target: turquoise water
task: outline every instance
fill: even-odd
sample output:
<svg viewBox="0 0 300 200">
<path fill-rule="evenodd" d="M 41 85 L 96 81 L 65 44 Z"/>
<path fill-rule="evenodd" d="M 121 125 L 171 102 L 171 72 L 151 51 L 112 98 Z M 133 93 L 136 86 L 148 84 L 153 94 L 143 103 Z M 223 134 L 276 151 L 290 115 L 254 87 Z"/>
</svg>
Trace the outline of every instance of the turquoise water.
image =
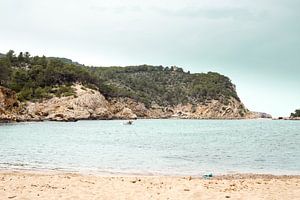
<svg viewBox="0 0 300 200">
<path fill-rule="evenodd" d="M 245 120 L 136 120 L 133 126 L 123 125 L 123 121 L 98 121 L 60 122 L 41 122 L 6 124 L 0 124 L 0 168 L 5 169 L 56 170 L 103 173 L 123 173 L 181 175 L 201 175 L 207 173 L 221 174 L 241 172 L 284 174 L 300 174 L 300 121 Z"/>
</svg>

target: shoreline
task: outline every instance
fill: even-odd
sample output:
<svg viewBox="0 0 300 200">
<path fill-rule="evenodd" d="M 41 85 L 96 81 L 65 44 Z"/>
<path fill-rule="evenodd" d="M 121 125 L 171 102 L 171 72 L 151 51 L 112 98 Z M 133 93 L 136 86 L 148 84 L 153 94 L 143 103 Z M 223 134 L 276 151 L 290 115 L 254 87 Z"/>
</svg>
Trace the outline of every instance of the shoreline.
<svg viewBox="0 0 300 200">
<path fill-rule="evenodd" d="M 59 119 L 30 119 L 22 120 L 18 119 L 16 120 L 0 119 L 0 124 L 4 124 L 34 122 L 70 122 L 91 121 L 119 121 L 134 120 L 132 121 L 141 120 L 200 120 L 198 121 L 206 120 L 223 121 L 221 120 L 231 121 L 238 120 L 236 121 L 252 120 L 256 120 L 277 121 L 300 121 L 300 118 L 281 118 L 283 119 L 275 118 L 230 118 L 226 117 L 222 118 L 208 117 L 209 118 L 203 117 L 195 118 L 175 117 L 164 117 L 160 118 L 133 118 L 135 119 L 129 118 L 86 118 L 70 119 L 64 120 L 66 119 L 57 120 Z"/>
<path fill-rule="evenodd" d="M 229 199 L 282 199 L 283 195 L 287 199 L 299 199 L 300 195 L 300 176 L 281 176 L 254 174 L 240 174 L 221 176 L 217 176 L 210 179 L 205 179 L 197 177 L 183 176 L 151 176 L 129 175 L 86 175 L 75 173 L 50 173 L 24 172 L 9 172 L 0 170 L 0 196 L 4 199 L 102 199 Z"/>
<path fill-rule="evenodd" d="M 132 173 L 121 172 L 99 171 L 88 171 L 90 170 L 83 171 L 79 171 L 63 170 L 55 169 L 51 170 L 47 169 L 36 169 L 38 170 L 30 169 L 4 169 L 0 168 L 0 174 L 28 174 L 37 174 L 52 175 L 71 174 L 81 176 L 109 177 L 137 177 L 135 176 L 142 177 L 167 177 L 180 178 L 191 177 L 197 179 L 217 180 L 222 179 L 233 179 L 256 178 L 295 178 L 300 179 L 300 172 L 299 174 L 267 173 L 245 172 L 221 173 L 217 173 L 209 178 L 204 178 L 205 175 L 193 175 L 185 174 L 179 175 L 181 174 L 151 173 L 143 173 L 135 172 L 137 173 L 131 172 Z"/>
<path fill-rule="evenodd" d="M 233 178 L 258 177 L 278 177 L 280 178 L 285 177 L 296 178 L 300 178 L 300 172 L 282 172 L 284 171 L 278 172 L 260 172 L 242 171 L 222 172 L 218 172 L 214 173 L 213 171 L 211 172 L 195 174 L 189 173 L 174 173 L 152 172 L 139 172 L 111 171 L 99 170 L 79 169 L 77 170 L 58 168 L 51 169 L 47 168 L 0 168 L 0 173 L 15 173 L 38 174 L 53 174 L 51 175 L 60 174 L 72 174 L 86 176 L 98 176 L 102 177 L 111 176 L 126 176 L 133 177 L 131 176 L 154 177 L 192 177 L 201 179 L 208 174 L 212 174 L 213 176 L 209 178 L 209 179 L 235 177 Z"/>
<path fill-rule="evenodd" d="M 147 118 L 127 119 L 118 118 L 108 119 L 86 119 L 66 120 L 44 120 L 46 119 L 38 120 L 1 120 L 0 118 L 0 124 L 12 124 L 17 123 L 36 122 L 72 122 L 91 121 L 123 121 L 134 120 L 132 121 L 141 120 L 200 120 L 198 121 L 206 120 L 223 121 L 221 120 L 231 121 L 238 120 L 236 121 L 253 120 L 263 120 L 272 121 L 275 119 L 267 118 L 178 118 L 172 117 L 174 118 Z M 296 120 L 277 120 L 280 121 L 298 121 Z"/>
</svg>

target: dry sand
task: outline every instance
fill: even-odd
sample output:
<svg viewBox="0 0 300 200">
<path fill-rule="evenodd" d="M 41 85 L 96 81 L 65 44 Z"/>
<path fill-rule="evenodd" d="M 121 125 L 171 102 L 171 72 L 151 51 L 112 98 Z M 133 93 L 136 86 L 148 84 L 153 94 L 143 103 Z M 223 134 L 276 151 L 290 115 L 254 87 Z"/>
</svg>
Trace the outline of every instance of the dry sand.
<svg viewBox="0 0 300 200">
<path fill-rule="evenodd" d="M 205 180 L 201 178 L 185 177 L 155 176 L 123 176 L 119 175 L 113 176 L 108 176 L 86 175 L 66 173 L 16 172 L 10 172 L 2 171 L 0 174 L 0 199 L 21 199 L 23 200 L 42 199 L 48 200 L 53 199 L 82 199 L 84 200 L 95 199 L 99 200 L 104 199 L 111 200 L 115 199 L 119 200 L 124 199 L 174 199 L 182 200 L 186 199 L 190 200 L 195 199 L 281 199 L 287 200 L 294 199 L 300 199 L 300 176 L 283 176 L 261 175 L 236 175 L 215 177 L 209 180 Z"/>
</svg>

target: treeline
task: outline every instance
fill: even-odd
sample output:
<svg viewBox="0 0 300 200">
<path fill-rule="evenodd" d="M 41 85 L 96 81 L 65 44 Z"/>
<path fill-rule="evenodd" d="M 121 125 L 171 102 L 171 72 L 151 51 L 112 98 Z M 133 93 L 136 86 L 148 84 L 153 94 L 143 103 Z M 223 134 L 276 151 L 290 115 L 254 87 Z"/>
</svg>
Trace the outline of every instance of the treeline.
<svg viewBox="0 0 300 200">
<path fill-rule="evenodd" d="M 107 98 L 118 97 L 127 97 L 135 99 L 144 103 L 148 106 L 154 103 L 161 105 L 172 105 L 182 103 L 204 103 L 214 99 L 222 101 L 225 103 L 232 97 L 239 100 L 234 86 L 228 77 L 213 72 L 193 74 L 175 66 L 168 67 L 143 65 L 139 66 L 117 67 L 87 67 L 74 62 L 68 59 L 60 58 L 32 56 L 27 52 L 22 52 L 17 55 L 13 51 L 9 51 L 6 55 L 0 54 L 0 84 L 10 88 L 16 91 L 20 101 L 30 100 L 35 100 L 57 96 L 63 96 L 74 95 L 74 92 L 70 86 L 76 82 L 81 83 L 89 87 L 99 89 Z"/>
</svg>

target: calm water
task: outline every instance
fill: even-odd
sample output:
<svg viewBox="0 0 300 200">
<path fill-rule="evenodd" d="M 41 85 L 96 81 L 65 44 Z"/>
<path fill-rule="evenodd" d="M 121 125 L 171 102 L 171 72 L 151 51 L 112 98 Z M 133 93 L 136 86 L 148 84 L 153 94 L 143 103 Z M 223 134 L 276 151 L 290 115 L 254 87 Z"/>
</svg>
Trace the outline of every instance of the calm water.
<svg viewBox="0 0 300 200">
<path fill-rule="evenodd" d="M 51 122 L 24 123 L 0 125 L 0 168 L 11 169 L 61 170 L 100 173 L 104 172 L 113 173 L 132 173 L 178 175 L 201 175 L 205 173 L 221 174 L 239 172 L 248 172 L 282 174 L 300 174 L 300 121 L 243 120 L 222 121 L 206 120 L 137 120 L 133 126 L 123 125 L 121 121 L 80 121 L 75 123 Z"/>
</svg>

